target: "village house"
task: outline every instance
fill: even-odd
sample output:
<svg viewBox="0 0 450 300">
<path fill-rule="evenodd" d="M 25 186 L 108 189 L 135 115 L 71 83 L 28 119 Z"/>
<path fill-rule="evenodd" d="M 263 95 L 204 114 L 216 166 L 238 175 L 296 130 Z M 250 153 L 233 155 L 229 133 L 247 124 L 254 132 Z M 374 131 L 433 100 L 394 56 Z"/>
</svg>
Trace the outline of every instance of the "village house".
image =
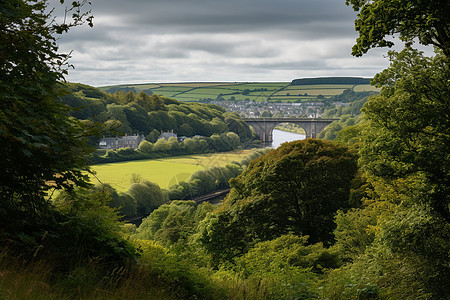
<svg viewBox="0 0 450 300">
<path fill-rule="evenodd" d="M 126 148 L 128 147 L 134 149 L 138 149 L 140 143 L 145 139 L 144 135 L 139 135 L 139 134 L 127 136 L 129 135 L 125 134 L 125 136 L 119 137 L 120 136 L 112 137 L 104 137 L 100 140 L 99 145 L 99 149 L 109 149 L 116 150 L 122 148 Z"/>
<path fill-rule="evenodd" d="M 169 138 L 173 137 L 177 138 L 177 134 L 174 133 L 172 129 L 171 131 L 161 133 L 160 137 L 157 139 L 162 139 L 169 140 Z"/>
</svg>

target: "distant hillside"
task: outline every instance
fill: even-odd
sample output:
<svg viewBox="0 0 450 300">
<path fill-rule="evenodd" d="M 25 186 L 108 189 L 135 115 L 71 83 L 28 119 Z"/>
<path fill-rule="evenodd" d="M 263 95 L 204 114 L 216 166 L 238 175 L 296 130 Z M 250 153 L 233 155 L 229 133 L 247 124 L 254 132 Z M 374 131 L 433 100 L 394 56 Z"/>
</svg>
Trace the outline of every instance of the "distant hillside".
<svg viewBox="0 0 450 300">
<path fill-rule="evenodd" d="M 234 132 L 240 137 L 241 142 L 246 142 L 254 139 L 253 133 L 245 122 L 236 114 L 226 111 L 221 107 L 210 104 L 182 102 L 159 95 L 149 95 L 142 91 L 137 94 L 131 91 L 127 92 L 120 90 L 112 95 L 90 86 L 74 83 L 66 83 L 65 87 L 68 93 L 60 98 L 62 103 L 75 109 L 70 112 L 73 117 L 83 120 L 90 120 L 101 123 L 113 121 L 118 121 L 116 131 L 125 134 L 133 134 L 138 133 L 145 134 L 148 140 L 155 142 L 162 132 L 172 131 L 180 136 L 191 137 L 197 135 L 208 137 L 215 134 Z"/>
<path fill-rule="evenodd" d="M 291 85 L 316 85 L 325 84 L 323 85 L 337 84 L 341 85 L 344 84 L 353 85 L 370 84 L 371 78 L 349 77 L 322 77 L 320 78 L 310 78 L 294 79 L 291 83 Z"/>
<path fill-rule="evenodd" d="M 174 83 L 160 83 L 130 84 L 99 87 L 99 89 L 113 94 L 117 91 L 121 91 L 125 92 L 132 91 L 137 94 L 143 92 L 149 95 L 154 94 L 161 96 L 174 98 L 179 101 L 188 102 L 201 102 L 208 103 L 214 101 L 242 101 L 248 100 L 262 102 L 307 102 L 322 101 L 344 93 L 342 92 L 349 89 L 356 92 L 373 91 L 377 91 L 377 89 L 369 84 L 370 79 L 346 77 L 332 77 L 326 78 L 295 79 L 293 82 L 300 81 L 300 84 L 293 84 L 289 82 L 196 82 Z M 308 84 L 306 80 L 311 80 L 315 83 Z"/>
</svg>

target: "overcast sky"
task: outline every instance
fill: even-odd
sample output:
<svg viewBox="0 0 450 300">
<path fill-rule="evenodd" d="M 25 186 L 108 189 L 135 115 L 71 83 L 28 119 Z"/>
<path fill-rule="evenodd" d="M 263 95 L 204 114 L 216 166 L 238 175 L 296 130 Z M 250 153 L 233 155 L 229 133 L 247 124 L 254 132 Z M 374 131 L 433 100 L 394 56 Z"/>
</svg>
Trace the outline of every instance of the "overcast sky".
<svg viewBox="0 0 450 300">
<path fill-rule="evenodd" d="M 71 62 L 76 68 L 70 71 L 67 80 L 97 86 L 128 83 L 166 82 L 217 81 L 289 81 L 296 78 L 334 76 L 349 76 L 372 77 L 389 64 L 383 56 L 386 50 L 372 50 L 362 58 L 352 57 L 350 53 L 357 35 L 354 29 L 355 12 L 345 5 L 345 0 L 116 0 L 91 0 L 95 27 L 84 26 L 73 29 L 59 41 L 61 52 L 73 51 Z"/>
</svg>

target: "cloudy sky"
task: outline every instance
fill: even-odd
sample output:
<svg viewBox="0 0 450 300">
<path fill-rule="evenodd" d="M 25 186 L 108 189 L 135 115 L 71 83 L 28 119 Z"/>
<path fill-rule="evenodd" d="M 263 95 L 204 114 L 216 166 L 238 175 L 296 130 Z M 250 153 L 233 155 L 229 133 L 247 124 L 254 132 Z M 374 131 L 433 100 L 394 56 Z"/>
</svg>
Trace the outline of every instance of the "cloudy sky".
<svg viewBox="0 0 450 300">
<path fill-rule="evenodd" d="M 371 77 L 388 65 L 384 56 L 385 50 L 373 50 L 362 58 L 352 57 L 350 53 L 357 35 L 354 29 L 355 12 L 345 5 L 345 0 L 123 0 L 92 0 L 91 8 L 94 18 L 94 27 L 83 26 L 73 29 L 59 41 L 61 52 L 73 51 L 71 62 L 76 68 L 69 72 L 68 80 L 96 86 L 130 83 L 214 81 L 290 81 L 296 78 L 334 76 L 352 76 Z"/>
</svg>

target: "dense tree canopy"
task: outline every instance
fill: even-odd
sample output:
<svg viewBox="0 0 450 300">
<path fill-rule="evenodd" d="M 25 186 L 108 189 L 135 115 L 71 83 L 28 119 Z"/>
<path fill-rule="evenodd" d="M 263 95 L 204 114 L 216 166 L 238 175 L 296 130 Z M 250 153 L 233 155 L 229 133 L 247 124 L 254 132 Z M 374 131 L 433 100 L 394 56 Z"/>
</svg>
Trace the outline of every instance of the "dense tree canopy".
<svg viewBox="0 0 450 300">
<path fill-rule="evenodd" d="M 450 70 L 448 60 L 445 56 L 438 54 L 433 58 L 424 57 L 422 53 L 411 49 L 406 49 L 401 52 L 391 54 L 391 66 L 377 75 L 374 80 L 375 84 L 383 87 L 381 94 L 373 98 L 364 106 L 363 110 L 370 123 L 371 131 L 368 131 L 362 149 L 362 166 L 373 175 L 389 179 L 401 178 L 415 174 L 422 174 L 434 185 L 429 195 L 430 203 L 438 214 L 450 221 L 449 205 L 450 163 L 448 153 L 450 137 L 450 108 Z"/>
<path fill-rule="evenodd" d="M 338 209 L 345 209 L 351 207 L 349 200 L 350 185 L 356 171 L 356 158 L 344 147 L 340 147 L 330 142 L 308 139 L 306 140 L 286 143 L 251 163 L 248 168 L 238 177 L 230 181 L 232 189 L 221 210 L 209 217 L 202 237 L 204 243 L 211 252 L 226 259 L 238 254 L 245 252 L 248 247 L 258 241 L 271 240 L 284 234 L 293 233 L 300 235 L 309 235 L 312 243 L 320 242 L 329 243 L 333 241 L 332 232 L 334 228 L 333 216 Z M 230 248 L 225 252 L 223 248 Z"/>
<path fill-rule="evenodd" d="M 20 221 L 25 223 L 36 219 L 48 206 L 48 202 L 44 199 L 45 191 L 51 188 L 59 188 L 82 184 L 85 179 L 81 172 L 85 165 L 84 156 L 89 150 L 81 137 L 92 133 L 84 124 L 68 115 L 68 107 L 56 102 L 59 91 L 57 83 L 64 78 L 67 55 L 58 53 L 58 47 L 56 43 L 57 35 L 82 22 L 86 15 L 81 12 L 82 1 L 72 2 L 73 23 L 60 25 L 48 21 L 49 16 L 46 10 L 47 1 L 33 1 L 13 0 L 0 2 L 0 81 L 1 85 L 0 98 L 0 151 L 3 157 L 0 163 L 1 174 L 0 178 L 1 222 L 11 221 L 10 225 Z"/>
<path fill-rule="evenodd" d="M 367 278 L 381 287 L 388 297 L 401 298 L 446 299 L 449 294 L 450 268 L 448 264 L 450 249 L 449 147 L 450 143 L 449 113 L 450 109 L 450 79 L 449 64 L 450 46 L 449 1 L 409 1 L 387 0 L 371 1 L 347 0 L 360 13 L 355 23 L 359 36 L 352 55 L 361 56 L 373 47 L 394 45 L 385 38 L 398 33 L 406 45 L 401 52 L 388 52 L 391 63 L 389 68 L 376 75 L 372 83 L 381 89 L 381 93 L 369 99 L 362 109 L 365 123 L 339 134 L 341 141 L 353 142 L 359 140 L 360 165 L 372 189 L 367 195 L 367 200 L 364 207 L 339 216 L 336 234 L 339 246 L 350 256 L 357 254 L 349 270 Z M 434 45 L 434 57 L 427 57 L 422 53 L 412 48 L 412 41 L 417 38 L 422 45 Z"/>
<path fill-rule="evenodd" d="M 450 6 L 447 0 L 377 0 L 373 1 L 359 0 L 346 0 L 346 4 L 353 6 L 354 10 L 358 12 L 358 17 L 355 21 L 355 28 L 359 33 L 356 44 L 353 48 L 352 55 L 361 56 L 370 49 L 376 47 L 390 47 L 394 45 L 393 41 L 386 38 L 398 33 L 401 40 L 410 43 L 417 37 L 421 44 L 428 45 L 433 45 L 443 50 L 445 56 L 450 56 Z"/>
<path fill-rule="evenodd" d="M 154 95 L 150 96 L 143 92 L 136 94 L 132 92 L 117 92 L 111 95 L 89 86 L 67 82 L 66 87 L 72 93 L 61 97 L 62 102 L 73 108 L 71 115 L 77 118 L 99 122 L 118 121 L 114 131 L 127 134 L 138 133 L 145 134 L 148 141 L 155 142 L 161 132 L 172 131 L 179 136 L 191 137 L 196 135 L 207 136 L 231 132 L 238 134 L 242 142 L 247 142 L 254 139 L 255 135 L 239 115 L 227 112 L 221 107 L 209 104 L 181 102 L 170 98 Z"/>
</svg>

